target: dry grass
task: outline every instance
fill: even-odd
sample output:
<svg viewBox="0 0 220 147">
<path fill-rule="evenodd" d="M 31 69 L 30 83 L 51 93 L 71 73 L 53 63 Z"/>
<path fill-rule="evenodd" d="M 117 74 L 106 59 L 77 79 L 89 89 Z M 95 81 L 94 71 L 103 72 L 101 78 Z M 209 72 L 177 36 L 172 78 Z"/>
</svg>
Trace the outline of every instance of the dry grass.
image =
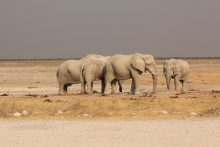
<svg viewBox="0 0 220 147">
<path fill-rule="evenodd" d="M 158 60 L 158 89 L 159 93 L 156 97 L 146 96 L 134 96 L 126 93 L 106 96 L 101 96 L 101 94 L 83 95 L 77 94 L 80 90 L 80 85 L 73 85 L 69 91 L 73 95 L 63 96 L 53 96 L 45 97 L 40 95 L 46 94 L 49 95 L 56 94 L 58 90 L 55 73 L 58 65 L 62 62 L 61 60 L 47 61 L 0 61 L 0 68 L 1 75 L 0 82 L 0 94 L 5 96 L 0 96 L 0 118 L 16 118 L 13 113 L 25 110 L 29 113 L 26 115 L 22 115 L 18 118 L 55 119 L 184 119 L 194 117 L 202 118 L 213 117 L 220 117 L 220 59 L 215 59 L 211 60 L 203 59 L 201 60 L 187 60 L 191 67 L 191 71 L 189 79 L 189 93 L 177 95 L 177 92 L 167 92 L 166 89 L 165 80 L 162 73 L 162 66 L 163 60 Z M 151 77 L 148 73 L 147 76 L 142 76 L 141 84 L 143 89 L 150 91 L 152 81 Z M 129 80 L 123 83 L 126 92 L 129 90 L 131 81 Z M 100 89 L 100 82 L 95 82 L 96 89 Z M 196 117 L 190 114 L 195 111 Z"/>
<path fill-rule="evenodd" d="M 162 95 L 152 96 L 134 96 L 127 94 L 121 94 L 106 96 L 101 96 L 100 94 L 86 95 L 57 96 L 52 96 L 48 97 L 38 96 L 34 97 L 32 96 L 10 97 L 0 97 L 0 118 L 14 118 L 13 114 L 16 112 L 21 112 L 26 109 L 29 113 L 27 116 L 23 115 L 19 118 L 37 118 L 44 119 L 42 118 L 67 119 L 173 119 L 171 118 L 179 119 L 183 119 L 192 117 L 191 112 L 197 113 L 197 116 L 193 116 L 196 117 L 202 118 L 211 117 L 220 117 L 220 93 L 217 91 L 209 92 L 205 92 L 194 91 L 183 94 L 174 94 L 172 95 L 178 98 L 169 98 L 173 96 L 171 95 L 166 93 Z"/>
</svg>

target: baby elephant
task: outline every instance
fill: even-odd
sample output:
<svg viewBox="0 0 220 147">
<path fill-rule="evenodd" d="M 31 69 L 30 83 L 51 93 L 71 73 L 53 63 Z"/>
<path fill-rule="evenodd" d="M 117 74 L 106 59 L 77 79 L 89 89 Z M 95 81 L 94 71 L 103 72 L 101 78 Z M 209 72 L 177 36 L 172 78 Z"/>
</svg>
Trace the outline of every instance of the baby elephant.
<svg viewBox="0 0 220 147">
<path fill-rule="evenodd" d="M 174 80 L 175 91 L 176 89 L 177 91 L 178 86 L 178 82 L 180 81 L 182 85 L 182 91 L 183 93 L 186 89 L 186 86 L 188 78 L 189 70 L 189 66 L 187 62 L 183 60 L 169 59 L 171 60 L 166 60 L 164 63 L 163 72 L 166 79 L 167 87 L 170 91 L 170 82 L 172 77 Z"/>
</svg>

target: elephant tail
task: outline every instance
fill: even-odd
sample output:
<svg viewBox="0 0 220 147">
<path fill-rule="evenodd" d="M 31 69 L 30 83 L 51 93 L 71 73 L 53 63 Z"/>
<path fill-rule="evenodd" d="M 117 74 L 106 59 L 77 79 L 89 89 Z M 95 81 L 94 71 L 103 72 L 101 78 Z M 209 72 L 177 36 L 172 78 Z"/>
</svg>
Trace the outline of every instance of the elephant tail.
<svg viewBox="0 0 220 147">
<path fill-rule="evenodd" d="M 59 77 L 59 73 L 57 69 L 56 76 L 58 80 Z"/>
<path fill-rule="evenodd" d="M 85 70 L 83 67 L 81 70 L 81 75 L 84 79 L 85 77 L 84 78 L 85 74 L 85 72 L 84 74 Z"/>
</svg>

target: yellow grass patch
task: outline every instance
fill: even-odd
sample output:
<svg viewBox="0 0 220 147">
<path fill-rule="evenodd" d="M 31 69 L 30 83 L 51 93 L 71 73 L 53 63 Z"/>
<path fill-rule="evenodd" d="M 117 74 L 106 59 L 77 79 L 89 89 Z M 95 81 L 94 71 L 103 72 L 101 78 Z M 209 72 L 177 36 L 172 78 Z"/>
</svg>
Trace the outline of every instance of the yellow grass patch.
<svg viewBox="0 0 220 147">
<path fill-rule="evenodd" d="M 73 119 L 182 119 L 194 117 L 198 118 L 215 117 L 220 117 L 220 96 L 219 91 L 207 92 L 203 92 L 195 91 L 193 92 L 189 92 L 185 94 L 177 94 L 173 93 L 172 95 L 164 93 L 163 95 L 159 94 L 156 96 L 135 96 L 127 94 L 119 94 L 107 96 L 102 96 L 99 94 L 86 95 L 52 96 L 48 97 L 38 96 L 35 97 L 31 96 L 11 97 L 11 96 L 4 97 L 0 97 L 0 118 L 16 118 L 13 113 L 17 112 L 21 113 L 25 110 L 29 113 L 26 115 L 21 114 L 20 118 L 36 118 Z"/>
</svg>

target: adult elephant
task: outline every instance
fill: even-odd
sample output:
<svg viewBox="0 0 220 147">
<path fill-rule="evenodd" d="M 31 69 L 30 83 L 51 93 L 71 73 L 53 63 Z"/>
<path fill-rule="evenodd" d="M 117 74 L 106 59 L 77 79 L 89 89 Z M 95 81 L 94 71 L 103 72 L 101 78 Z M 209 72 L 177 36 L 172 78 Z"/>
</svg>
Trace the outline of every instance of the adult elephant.
<svg viewBox="0 0 220 147">
<path fill-rule="evenodd" d="M 67 92 L 68 87 L 74 84 L 80 83 L 80 69 L 81 65 L 85 59 L 91 58 L 96 58 L 96 55 L 94 54 L 90 54 L 85 57 L 81 59 L 77 60 L 68 60 L 64 62 L 58 67 L 57 72 L 57 78 L 59 86 L 59 93 L 60 95 L 68 93 Z"/>
<path fill-rule="evenodd" d="M 110 94 L 110 84 L 111 86 L 112 93 L 116 93 L 116 81 L 121 80 L 126 80 L 132 78 L 131 93 L 134 94 L 138 94 L 140 93 L 139 89 L 140 81 L 141 74 L 147 71 L 151 73 L 153 81 L 153 93 L 156 93 L 157 87 L 157 78 L 156 63 L 153 56 L 148 54 L 144 54 L 136 53 L 135 54 L 127 55 L 118 54 L 111 57 L 109 59 L 106 64 L 106 69 L 105 80 L 106 84 L 104 94 Z"/>
<path fill-rule="evenodd" d="M 80 72 L 81 88 L 81 93 L 85 93 L 89 94 L 92 93 L 92 89 L 93 83 L 94 81 L 98 81 L 101 80 L 101 90 L 102 94 L 104 92 L 105 80 L 104 78 L 105 74 L 105 66 L 106 62 L 110 57 L 111 56 L 106 56 L 96 55 L 95 58 L 89 58 L 85 59 L 81 65 L 80 69 L 81 73 Z M 121 83 L 122 82 L 118 81 L 119 87 L 119 91 L 122 92 L 122 88 Z"/>
<path fill-rule="evenodd" d="M 170 82 L 172 77 L 174 80 L 175 91 L 176 90 L 178 90 L 178 83 L 181 82 L 182 86 L 182 91 L 183 93 L 186 89 L 186 86 L 188 78 L 189 71 L 190 71 L 188 63 L 186 61 L 179 59 L 180 60 L 175 59 L 171 59 L 169 60 L 165 60 L 163 69 L 164 77 L 165 75 L 168 90 L 170 90 Z"/>
</svg>

